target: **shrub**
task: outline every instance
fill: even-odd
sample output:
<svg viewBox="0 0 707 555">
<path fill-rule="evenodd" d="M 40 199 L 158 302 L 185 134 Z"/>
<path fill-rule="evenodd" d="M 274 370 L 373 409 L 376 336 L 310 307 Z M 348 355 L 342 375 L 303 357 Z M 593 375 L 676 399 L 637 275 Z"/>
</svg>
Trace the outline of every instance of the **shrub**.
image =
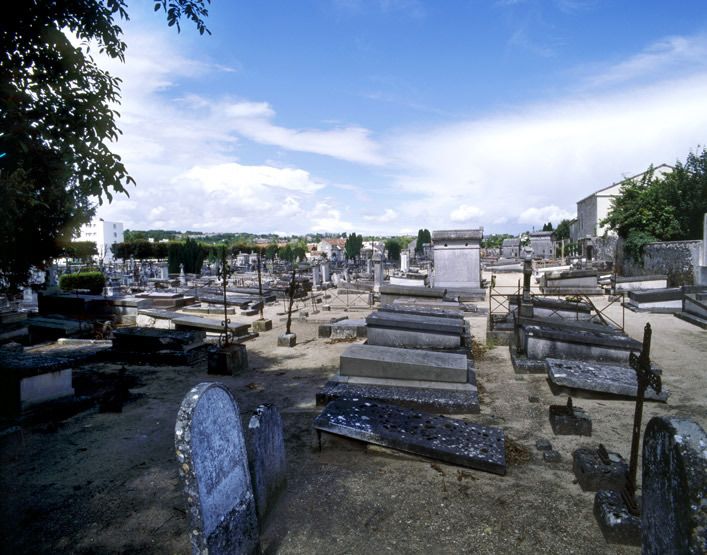
<svg viewBox="0 0 707 555">
<path fill-rule="evenodd" d="M 80 272 L 82 273 L 65 274 L 60 277 L 59 284 L 60 288 L 65 291 L 69 291 L 79 289 L 87 289 L 93 294 L 101 294 L 105 285 L 105 276 L 100 272 Z"/>
</svg>

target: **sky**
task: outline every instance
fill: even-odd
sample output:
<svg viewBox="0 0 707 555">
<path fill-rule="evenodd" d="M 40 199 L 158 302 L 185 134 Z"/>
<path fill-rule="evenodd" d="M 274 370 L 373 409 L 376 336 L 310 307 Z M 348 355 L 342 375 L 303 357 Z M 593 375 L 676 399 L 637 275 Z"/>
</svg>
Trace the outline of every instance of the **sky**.
<svg viewBox="0 0 707 555">
<path fill-rule="evenodd" d="M 98 208 L 98 217 L 123 222 L 126 228 L 291 234 L 356 232 L 366 235 L 414 235 L 420 230 L 484 228 L 484 233 L 517 233 L 575 217 L 577 201 L 652 164 L 674 163 L 707 144 L 707 4 L 702 0 L 659 1 L 643 0 L 297 0 L 213 0 L 206 23 L 213 34 L 200 36 L 188 21 L 179 34 L 149 2 L 129 2 L 130 21 L 121 23 L 128 46 L 125 63 L 101 58 L 98 63 L 123 80 L 118 124 L 123 133 L 112 149 L 121 155 L 137 185 Z"/>
</svg>

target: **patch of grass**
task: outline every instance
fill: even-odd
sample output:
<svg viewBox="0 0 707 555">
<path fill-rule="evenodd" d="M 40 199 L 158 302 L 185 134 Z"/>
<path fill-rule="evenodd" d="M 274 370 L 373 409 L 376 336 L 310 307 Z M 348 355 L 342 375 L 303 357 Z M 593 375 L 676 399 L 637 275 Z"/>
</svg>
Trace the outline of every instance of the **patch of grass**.
<svg viewBox="0 0 707 555">
<path fill-rule="evenodd" d="M 495 343 L 492 341 L 487 341 L 485 344 L 480 342 L 475 339 L 472 339 L 471 350 L 475 361 L 483 359 L 486 355 L 488 351 L 496 347 Z"/>
<path fill-rule="evenodd" d="M 523 464 L 527 464 L 530 460 L 530 452 L 528 448 L 520 444 L 508 436 L 506 434 L 505 441 L 505 457 L 507 465 L 514 464 L 518 465 Z"/>
</svg>

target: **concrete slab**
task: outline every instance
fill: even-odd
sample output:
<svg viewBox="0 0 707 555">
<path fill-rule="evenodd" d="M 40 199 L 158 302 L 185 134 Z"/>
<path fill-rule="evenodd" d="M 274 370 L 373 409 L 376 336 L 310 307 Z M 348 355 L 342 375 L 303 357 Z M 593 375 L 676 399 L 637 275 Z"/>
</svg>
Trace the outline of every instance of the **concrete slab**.
<svg viewBox="0 0 707 555">
<path fill-rule="evenodd" d="M 329 403 L 321 414 L 314 421 L 315 429 L 357 439 L 371 443 L 441 460 L 445 462 L 505 476 L 506 468 L 504 447 L 505 441 L 503 430 L 422 412 L 418 412 L 396 406 L 365 400 L 338 399 Z"/>
<path fill-rule="evenodd" d="M 416 349 L 455 349 L 460 347 L 462 342 L 461 336 L 457 334 L 436 333 L 428 331 L 416 331 L 401 329 L 396 329 L 373 327 L 369 326 L 367 330 L 368 344 L 377 346 L 398 347 Z"/>
<path fill-rule="evenodd" d="M 422 380 L 463 383 L 467 381 L 467 359 L 464 355 L 453 353 L 442 353 L 419 350 L 367 345 L 352 345 L 340 356 L 340 375 L 399 379 Z"/>
<path fill-rule="evenodd" d="M 414 304 L 393 303 L 389 304 L 382 304 L 378 309 L 379 314 L 387 312 L 398 314 L 406 314 L 430 317 L 458 319 L 463 319 L 463 307 L 460 305 L 456 305 L 457 309 L 446 309 L 433 306 L 429 306 Z"/>
<path fill-rule="evenodd" d="M 564 360 L 549 358 L 545 360 L 549 382 L 554 385 L 562 387 L 633 398 L 636 398 L 637 383 L 635 370 L 629 367 L 576 360 Z M 645 399 L 665 402 L 671 393 L 664 387 L 658 395 L 652 388 L 648 388 L 645 393 Z"/>
</svg>

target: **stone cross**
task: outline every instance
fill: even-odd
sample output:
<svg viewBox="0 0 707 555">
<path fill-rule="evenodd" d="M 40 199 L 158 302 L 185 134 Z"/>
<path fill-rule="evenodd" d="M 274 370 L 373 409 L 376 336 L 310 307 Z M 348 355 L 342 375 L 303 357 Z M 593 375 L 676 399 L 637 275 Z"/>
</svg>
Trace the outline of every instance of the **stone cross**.
<svg viewBox="0 0 707 555">
<path fill-rule="evenodd" d="M 635 502 L 635 489 L 641 428 L 642 412 L 646 389 L 650 386 L 658 393 L 662 392 L 661 376 L 652 369 L 650 359 L 650 350 L 652 330 L 648 322 L 644 329 L 643 345 L 640 355 L 631 352 L 629 360 L 631 367 L 636 371 L 637 379 L 637 391 L 634 418 L 629 473 L 627 481 L 627 488 L 623 493 L 624 499 L 630 512 L 635 515 L 640 514 Z"/>
<path fill-rule="evenodd" d="M 180 477 L 183 483 L 186 498 L 190 540 L 193 554 L 213 555 L 260 552 L 259 530 L 245 444 L 237 405 L 232 395 L 221 383 L 201 383 L 190 390 L 184 398 L 180 407 L 175 428 L 175 445 Z"/>
</svg>

